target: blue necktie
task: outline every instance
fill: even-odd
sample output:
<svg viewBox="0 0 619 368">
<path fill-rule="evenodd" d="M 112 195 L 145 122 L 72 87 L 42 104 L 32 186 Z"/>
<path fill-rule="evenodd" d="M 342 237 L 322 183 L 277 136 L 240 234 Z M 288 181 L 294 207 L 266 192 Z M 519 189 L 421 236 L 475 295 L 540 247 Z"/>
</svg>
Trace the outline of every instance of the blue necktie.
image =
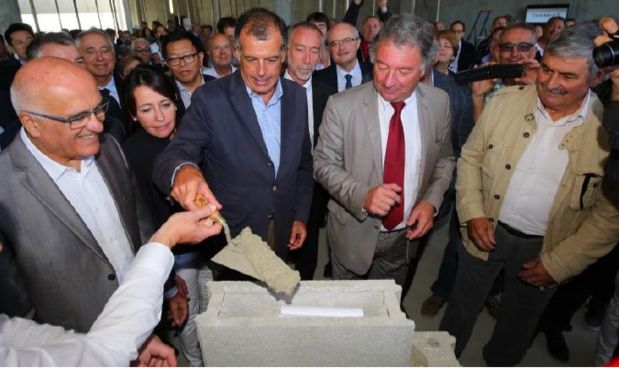
<svg viewBox="0 0 619 368">
<path fill-rule="evenodd" d="M 346 74 L 345 77 L 346 80 L 345 89 L 349 89 L 352 88 L 352 75 L 348 74 Z"/>
</svg>

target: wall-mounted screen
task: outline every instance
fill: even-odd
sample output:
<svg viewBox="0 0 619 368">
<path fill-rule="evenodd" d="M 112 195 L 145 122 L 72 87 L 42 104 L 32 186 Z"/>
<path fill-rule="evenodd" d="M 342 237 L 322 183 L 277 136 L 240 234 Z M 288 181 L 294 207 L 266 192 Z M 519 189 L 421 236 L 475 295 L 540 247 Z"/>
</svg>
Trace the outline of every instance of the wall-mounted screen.
<svg viewBox="0 0 619 368">
<path fill-rule="evenodd" d="M 553 5 L 529 5 L 527 6 L 525 22 L 534 24 L 537 23 L 546 23 L 550 18 L 555 17 L 560 17 L 567 18 L 569 8 L 569 4 L 555 4 Z"/>
</svg>

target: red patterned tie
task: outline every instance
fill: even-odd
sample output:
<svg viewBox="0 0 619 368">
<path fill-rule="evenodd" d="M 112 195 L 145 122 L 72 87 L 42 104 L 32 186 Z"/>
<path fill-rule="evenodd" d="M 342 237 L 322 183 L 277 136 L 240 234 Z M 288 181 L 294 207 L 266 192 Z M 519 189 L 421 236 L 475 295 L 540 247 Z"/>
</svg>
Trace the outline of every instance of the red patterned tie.
<svg viewBox="0 0 619 368">
<path fill-rule="evenodd" d="M 402 188 L 400 195 L 401 198 L 400 203 L 395 205 L 388 214 L 384 217 L 382 222 L 384 227 L 389 230 L 394 228 L 404 220 L 404 191 L 405 145 L 404 132 L 401 119 L 401 112 L 405 105 L 405 102 L 392 102 L 391 104 L 395 111 L 390 121 L 389 132 L 384 163 L 384 173 L 383 182 L 386 184 L 396 184 Z"/>
</svg>

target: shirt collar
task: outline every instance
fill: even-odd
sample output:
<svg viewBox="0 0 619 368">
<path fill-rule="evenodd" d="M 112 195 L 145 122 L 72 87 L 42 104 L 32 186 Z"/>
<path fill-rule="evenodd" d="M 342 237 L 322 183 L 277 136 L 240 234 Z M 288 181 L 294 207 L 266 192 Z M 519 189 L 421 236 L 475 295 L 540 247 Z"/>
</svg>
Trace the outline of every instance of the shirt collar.
<svg viewBox="0 0 619 368">
<path fill-rule="evenodd" d="M 310 78 L 305 82 L 306 83 L 302 86 L 307 89 L 311 89 L 312 85 L 312 77 L 310 74 Z M 294 82 L 289 72 L 289 69 L 287 68 L 284 73 L 283 77 L 286 79 Z"/>
<path fill-rule="evenodd" d="M 26 147 L 49 175 L 54 182 L 56 182 L 67 172 L 78 172 L 75 169 L 62 165 L 48 157 L 35 146 L 30 139 L 23 128 L 20 131 L 20 136 Z M 94 160 L 94 156 L 88 156 L 81 159 L 81 170 L 80 171 L 83 176 L 87 175 Z"/>
<path fill-rule="evenodd" d="M 412 91 L 414 92 L 404 101 L 405 103 L 405 108 L 416 103 L 416 91 Z M 378 95 L 378 100 L 381 108 L 384 109 L 391 107 L 392 109 L 391 102 L 386 101 L 379 93 Z"/>
<path fill-rule="evenodd" d="M 116 87 L 114 81 L 114 77 L 112 74 L 112 76 L 110 79 L 110 80 L 106 86 L 99 86 L 99 90 L 105 89 L 106 88 L 110 91 L 116 91 Z"/>
<path fill-rule="evenodd" d="M 349 72 L 346 71 L 338 65 L 336 63 L 336 68 L 338 76 L 338 78 L 344 78 L 346 74 L 349 74 L 353 76 L 353 77 L 357 76 L 361 76 L 361 71 L 359 63 L 357 59 L 355 57 L 355 67 Z"/>
<path fill-rule="evenodd" d="M 281 82 L 281 78 L 278 78 L 277 84 L 276 84 L 275 88 L 275 92 L 271 98 L 266 106 L 270 106 L 277 103 L 281 98 L 283 95 L 283 90 Z M 262 98 L 261 96 L 256 94 L 246 85 L 246 90 L 248 94 L 251 99 L 259 99 L 262 103 Z"/>
<path fill-rule="evenodd" d="M 189 91 L 178 79 L 174 78 L 175 81 L 179 89 L 179 92 L 189 92 Z M 204 75 L 202 71 L 201 69 L 200 74 L 202 81 L 200 85 L 201 86 L 205 83 L 204 80 Z"/>
<path fill-rule="evenodd" d="M 582 124 L 586 118 L 589 108 L 591 100 L 591 93 L 587 91 L 587 94 L 581 105 L 577 111 L 554 122 L 553 122 L 553 126 L 562 126 L 570 124 L 573 124 L 577 126 Z M 553 121 L 549 113 L 546 110 L 538 95 L 537 100 L 537 109 L 544 117 L 550 121 Z"/>
</svg>

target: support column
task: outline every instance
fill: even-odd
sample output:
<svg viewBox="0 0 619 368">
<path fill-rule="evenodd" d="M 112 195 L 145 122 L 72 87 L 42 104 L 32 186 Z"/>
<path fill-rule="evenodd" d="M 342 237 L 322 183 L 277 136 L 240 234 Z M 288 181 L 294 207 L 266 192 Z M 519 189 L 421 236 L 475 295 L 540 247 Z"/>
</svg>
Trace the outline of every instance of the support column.
<svg viewBox="0 0 619 368">
<path fill-rule="evenodd" d="M 17 0 L 6 0 L 2 7 L 0 7 L 0 30 L 4 35 L 4 32 L 9 25 L 13 23 L 17 23 L 22 22 L 20 10 Z"/>
<path fill-rule="evenodd" d="M 292 5 L 290 0 L 274 0 L 274 12 L 280 16 L 284 21 L 287 25 L 293 24 L 292 23 Z"/>
</svg>

